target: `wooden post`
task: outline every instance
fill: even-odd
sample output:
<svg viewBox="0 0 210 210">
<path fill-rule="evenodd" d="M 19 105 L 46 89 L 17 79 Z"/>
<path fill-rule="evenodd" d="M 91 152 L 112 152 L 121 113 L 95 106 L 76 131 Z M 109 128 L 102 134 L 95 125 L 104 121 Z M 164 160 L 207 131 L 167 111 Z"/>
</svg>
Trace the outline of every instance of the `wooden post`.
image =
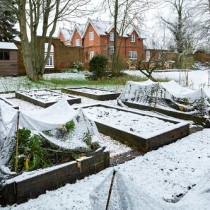
<svg viewBox="0 0 210 210">
<path fill-rule="evenodd" d="M 19 116 L 20 114 L 18 110 L 17 122 L 16 131 L 16 145 L 15 160 L 15 172 L 17 172 L 18 168 L 18 157 L 19 153 L 18 155 L 19 151 L 18 153 L 19 141 Z"/>
<path fill-rule="evenodd" d="M 106 210 L 108 210 L 110 200 L 112 191 L 113 184 L 115 176 L 115 175 L 117 171 L 116 172 L 114 169 L 113 174 L 110 187 L 107 201 L 106 206 Z"/>
</svg>

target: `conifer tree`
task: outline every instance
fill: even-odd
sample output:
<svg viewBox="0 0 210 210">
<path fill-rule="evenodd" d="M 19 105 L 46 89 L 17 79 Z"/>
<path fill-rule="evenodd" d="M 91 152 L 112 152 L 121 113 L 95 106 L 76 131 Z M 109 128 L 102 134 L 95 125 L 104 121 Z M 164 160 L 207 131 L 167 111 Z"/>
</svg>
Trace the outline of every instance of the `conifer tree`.
<svg viewBox="0 0 210 210">
<path fill-rule="evenodd" d="M 12 11 L 6 10 L 0 3 L 0 41 L 4 41 L 8 42 L 10 41 L 14 41 L 14 39 L 18 34 L 17 30 L 14 27 L 17 21 L 15 15 L 10 12 Z M 1 3 L 1 0 L 0 1 Z"/>
</svg>

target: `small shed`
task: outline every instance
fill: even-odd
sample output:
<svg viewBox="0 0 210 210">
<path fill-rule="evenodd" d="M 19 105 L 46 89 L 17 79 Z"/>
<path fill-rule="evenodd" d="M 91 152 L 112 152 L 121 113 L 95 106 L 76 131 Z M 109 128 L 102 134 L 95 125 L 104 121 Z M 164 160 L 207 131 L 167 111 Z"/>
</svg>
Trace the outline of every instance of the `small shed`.
<svg viewBox="0 0 210 210">
<path fill-rule="evenodd" d="M 0 76 L 11 76 L 18 75 L 18 49 L 16 45 L 14 43 L 10 42 L 0 42 Z"/>
</svg>

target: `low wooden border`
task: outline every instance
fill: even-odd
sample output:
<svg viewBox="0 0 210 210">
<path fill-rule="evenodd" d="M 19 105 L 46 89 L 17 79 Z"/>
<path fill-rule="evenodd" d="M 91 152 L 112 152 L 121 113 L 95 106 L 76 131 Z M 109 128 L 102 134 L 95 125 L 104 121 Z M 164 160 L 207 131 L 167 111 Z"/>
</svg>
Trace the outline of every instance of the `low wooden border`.
<svg viewBox="0 0 210 210">
<path fill-rule="evenodd" d="M 67 93 L 83 96 L 97 100 L 104 101 L 109 100 L 113 100 L 118 98 L 120 94 L 121 93 L 117 93 L 110 91 L 108 92 L 113 92 L 111 93 L 104 94 L 102 95 L 98 95 L 87 93 L 85 93 L 77 90 L 83 88 L 93 90 L 107 91 L 107 90 L 93 88 L 87 87 L 78 87 L 76 88 L 63 88 L 62 87 L 61 92 L 66 93 Z"/>
<path fill-rule="evenodd" d="M 15 109 L 19 109 L 19 107 L 13 104 L 8 100 L 5 98 L 0 97 L 0 100 L 11 106 L 11 107 Z"/>
<path fill-rule="evenodd" d="M 180 119 L 192 121 L 196 124 L 198 124 L 208 128 L 210 128 L 210 119 L 208 118 L 197 116 L 186 113 L 175 111 L 163 109 L 155 107 L 139 104 L 134 103 L 126 101 L 123 101 L 123 103 L 127 106 L 131 108 L 135 108 L 135 109 L 151 111 L 156 111 L 165 115 L 166 115 Z"/>
<path fill-rule="evenodd" d="M 0 205 L 11 205 L 15 203 L 19 204 L 25 202 L 31 198 L 35 198 L 44 193 L 48 190 L 54 190 L 68 183 L 73 183 L 77 180 L 83 179 L 85 177 L 96 173 L 110 166 L 110 157 L 109 152 L 104 152 L 102 148 L 92 156 L 83 158 L 77 161 L 74 161 L 67 163 L 62 164 L 58 166 L 51 167 L 52 169 L 47 168 L 45 169 L 41 169 L 42 171 L 33 172 L 33 176 L 28 176 L 28 178 L 20 179 L 18 176 L 12 179 L 6 180 L 6 184 L 2 187 L 0 185 Z"/>
<path fill-rule="evenodd" d="M 133 113 L 139 115 L 155 117 L 162 120 L 174 123 L 174 125 L 170 126 L 167 130 L 163 130 L 163 132 L 157 131 L 150 135 L 147 135 L 147 137 L 139 135 L 134 134 L 134 133 L 122 130 L 120 128 L 109 125 L 101 121 L 96 120 L 92 119 L 94 120 L 99 131 L 105 135 L 110 136 L 114 139 L 119 141 L 140 151 L 145 153 L 152 150 L 156 149 L 164 145 L 174 142 L 178 139 L 182 138 L 188 135 L 189 135 L 189 124 L 185 122 L 181 122 L 174 120 L 169 119 L 162 117 L 158 117 L 151 115 L 140 113 L 135 111 L 131 111 L 126 109 L 113 106 L 104 105 L 100 104 L 94 104 L 96 105 L 84 106 L 83 105 L 83 109 L 96 106 L 100 106 L 108 108 L 115 108 L 115 109 L 127 112 Z"/>
<path fill-rule="evenodd" d="M 44 108 L 46 108 L 56 103 L 57 101 L 58 100 L 49 102 L 44 102 L 40 100 L 32 98 L 31 97 L 24 94 L 24 91 L 18 91 L 16 92 L 15 93 L 15 97 L 22 100 L 32 103 L 35 105 L 40 106 Z M 68 94 L 69 99 L 67 99 L 67 102 L 71 105 L 77 103 L 81 103 L 81 98 L 69 95 Z M 50 90 L 45 90 L 54 93 L 58 94 L 60 93 Z M 61 92 L 60 94 L 62 94 Z"/>
</svg>

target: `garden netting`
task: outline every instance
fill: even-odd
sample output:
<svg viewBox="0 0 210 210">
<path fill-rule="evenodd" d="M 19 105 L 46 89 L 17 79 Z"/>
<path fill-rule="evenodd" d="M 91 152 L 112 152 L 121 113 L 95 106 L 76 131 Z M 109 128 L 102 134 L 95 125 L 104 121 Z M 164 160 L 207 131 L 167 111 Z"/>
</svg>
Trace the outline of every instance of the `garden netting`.
<svg viewBox="0 0 210 210">
<path fill-rule="evenodd" d="M 88 119 L 81 108 L 76 110 L 72 108 L 64 98 L 55 104 L 45 109 L 40 110 L 26 111 L 18 111 L 12 108 L 8 105 L 4 104 L 0 106 L 0 127 L 1 131 L 0 142 L 0 169 L 4 174 L 8 173 L 8 167 L 6 171 L 7 164 L 10 159 L 15 147 L 16 143 L 16 136 L 18 116 L 19 114 L 19 128 L 29 129 L 32 133 L 44 137 L 44 139 L 62 149 L 72 150 L 75 149 L 83 149 L 85 150 L 88 146 L 85 141 L 87 138 L 87 134 L 91 142 L 98 142 L 99 134 L 96 126 L 94 122 Z M 69 132 L 65 126 L 69 122 L 73 122 L 73 128 Z"/>
<path fill-rule="evenodd" d="M 185 196 L 175 203 L 169 203 L 161 199 L 154 198 L 145 192 L 143 188 L 139 187 L 142 184 L 138 184 L 138 187 L 136 187 L 135 183 L 131 180 L 126 177 L 121 172 L 117 171 L 113 183 L 111 193 L 110 191 L 111 183 L 113 176 L 113 172 L 109 173 L 101 183 L 90 193 L 90 197 L 91 209 L 94 210 L 104 209 L 111 210 L 137 210 L 141 209 L 152 210 L 189 210 L 187 209 L 195 210 L 200 209 L 204 210 L 208 210 L 210 205 L 210 172 L 207 173 L 196 186 L 189 191 Z M 111 197 L 108 203 L 108 198 L 109 192 Z"/>
<path fill-rule="evenodd" d="M 166 99 L 171 102 L 179 108 L 184 107 L 188 110 L 197 109 L 198 112 L 202 112 L 203 115 L 209 115 L 209 106 L 210 108 L 209 98 L 205 91 L 202 88 L 197 90 L 192 90 L 185 87 L 180 86 L 179 84 L 174 81 L 164 82 L 154 82 L 150 80 L 143 82 L 138 82 L 128 81 L 125 86 L 121 94 L 118 99 L 118 104 L 123 105 L 123 101 L 130 101 L 135 103 L 139 103 L 148 104 L 152 106 L 163 105 L 164 103 L 162 99 Z"/>
</svg>

